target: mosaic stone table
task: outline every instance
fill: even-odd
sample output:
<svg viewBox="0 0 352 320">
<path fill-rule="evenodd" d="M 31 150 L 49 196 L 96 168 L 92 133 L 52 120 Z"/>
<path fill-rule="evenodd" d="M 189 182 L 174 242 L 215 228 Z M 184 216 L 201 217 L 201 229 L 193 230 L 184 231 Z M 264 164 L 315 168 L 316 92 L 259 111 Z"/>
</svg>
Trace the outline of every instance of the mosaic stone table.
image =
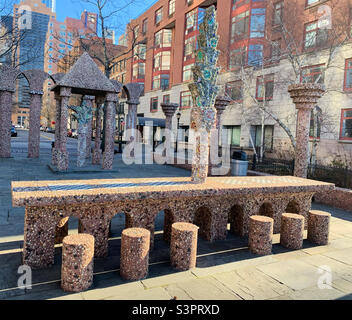
<svg viewBox="0 0 352 320">
<path fill-rule="evenodd" d="M 230 221 L 231 230 L 243 236 L 248 233 L 249 216 L 257 214 L 274 218 L 274 232 L 280 232 L 282 213 L 287 212 L 299 213 L 307 219 L 313 195 L 317 192 L 332 190 L 335 185 L 326 183 L 294 177 L 209 177 L 204 184 L 193 184 L 190 178 L 165 178 L 102 180 L 52 181 L 36 181 L 12 182 L 12 203 L 14 207 L 26 207 L 25 216 L 23 262 L 33 268 L 46 268 L 54 263 L 55 226 L 65 217 L 74 216 L 79 218 L 82 230 L 95 236 L 95 256 L 104 257 L 108 255 L 108 238 L 109 224 L 114 215 L 124 213 L 126 218 L 126 228 L 139 227 L 148 229 L 151 233 L 151 247 L 153 247 L 155 218 L 160 211 L 164 210 L 164 240 L 170 240 L 171 226 L 174 222 L 189 222 L 199 226 L 199 236 L 211 241 L 225 239 L 227 234 L 227 225 Z"/>
</svg>

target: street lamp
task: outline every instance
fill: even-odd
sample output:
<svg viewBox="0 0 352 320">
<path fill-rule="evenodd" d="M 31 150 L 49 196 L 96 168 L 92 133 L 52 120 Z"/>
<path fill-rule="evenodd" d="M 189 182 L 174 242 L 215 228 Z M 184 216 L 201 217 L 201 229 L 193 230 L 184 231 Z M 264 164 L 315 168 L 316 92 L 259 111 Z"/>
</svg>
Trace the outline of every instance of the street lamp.
<svg viewBox="0 0 352 320">
<path fill-rule="evenodd" d="M 118 116 L 118 124 L 119 142 L 119 153 L 122 153 L 122 135 L 123 131 L 122 128 L 122 124 L 124 121 L 124 102 L 122 102 L 118 104 L 118 108 L 117 112 Z"/>
<path fill-rule="evenodd" d="M 179 124 L 181 116 L 181 114 L 179 111 L 176 115 L 177 119 L 177 129 L 176 140 L 176 144 L 175 151 L 177 154 L 178 150 L 178 136 Z"/>
</svg>

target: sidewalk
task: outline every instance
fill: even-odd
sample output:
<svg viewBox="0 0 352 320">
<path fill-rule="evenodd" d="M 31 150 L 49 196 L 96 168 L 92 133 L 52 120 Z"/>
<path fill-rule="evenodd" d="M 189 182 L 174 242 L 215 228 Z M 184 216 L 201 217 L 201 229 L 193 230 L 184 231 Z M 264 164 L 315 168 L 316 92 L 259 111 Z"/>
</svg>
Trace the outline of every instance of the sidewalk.
<svg viewBox="0 0 352 320">
<path fill-rule="evenodd" d="M 114 168 L 118 172 L 100 173 L 83 173 L 59 174 L 51 172 L 47 166 L 50 160 L 50 155 L 39 160 L 32 160 L 20 157 L 0 160 L 0 299 L 175 299 L 228 299 L 232 300 L 247 299 L 352 299 L 352 214 L 325 206 L 313 204 L 314 208 L 328 211 L 333 214 L 331 226 L 331 243 L 327 246 L 314 246 L 305 240 L 303 249 L 298 251 L 287 250 L 279 245 L 279 236 L 275 235 L 272 255 L 261 258 L 248 252 L 246 239 L 229 234 L 227 240 L 210 243 L 199 238 L 197 268 L 186 272 L 176 272 L 170 267 L 168 247 L 162 238 L 163 212 L 157 215 L 155 248 L 150 255 L 149 275 L 145 280 L 133 282 L 123 281 L 119 274 L 120 237 L 124 224 L 124 214 L 117 214 L 112 221 L 112 236 L 109 242 L 109 258 L 95 260 L 94 288 L 80 294 L 65 294 L 60 287 L 61 257 L 61 246 L 56 247 L 55 264 L 51 269 L 33 271 L 33 288 L 25 291 L 17 288 L 18 275 L 17 270 L 21 262 L 21 249 L 23 245 L 24 209 L 11 207 L 10 182 L 14 180 L 41 180 L 127 178 L 181 176 L 189 176 L 189 171 L 170 166 L 150 165 L 134 165 L 128 166 L 122 163 L 120 154 L 115 156 Z M 318 285 L 322 275 L 319 271 L 320 266 L 327 266 L 332 272 L 332 289 L 319 289 Z M 77 220 L 69 219 L 70 234 L 77 232 Z"/>
</svg>

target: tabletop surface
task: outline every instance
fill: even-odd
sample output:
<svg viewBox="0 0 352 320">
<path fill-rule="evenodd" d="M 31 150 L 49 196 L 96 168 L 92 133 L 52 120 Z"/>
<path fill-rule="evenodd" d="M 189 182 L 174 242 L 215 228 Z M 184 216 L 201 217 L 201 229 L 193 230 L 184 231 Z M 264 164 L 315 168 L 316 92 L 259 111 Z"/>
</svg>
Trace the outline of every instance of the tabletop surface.
<svg viewBox="0 0 352 320">
<path fill-rule="evenodd" d="M 13 206 L 64 204 L 83 201 L 109 201 L 130 200 L 149 197 L 154 198 L 169 196 L 179 196 L 183 197 L 190 196 L 218 195 L 232 193 L 287 192 L 302 192 L 330 190 L 334 188 L 333 184 L 289 176 L 256 176 L 248 177 L 211 177 L 207 178 L 205 183 L 201 184 L 196 184 L 191 181 L 191 178 L 159 178 L 137 179 L 110 179 L 88 180 L 22 181 L 13 181 L 11 184 Z"/>
</svg>

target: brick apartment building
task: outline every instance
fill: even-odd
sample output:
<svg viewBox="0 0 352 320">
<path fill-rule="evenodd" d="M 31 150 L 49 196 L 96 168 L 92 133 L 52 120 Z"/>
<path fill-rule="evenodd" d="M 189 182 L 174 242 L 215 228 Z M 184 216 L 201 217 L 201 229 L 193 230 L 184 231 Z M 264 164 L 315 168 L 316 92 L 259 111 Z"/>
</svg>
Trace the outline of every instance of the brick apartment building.
<svg viewBox="0 0 352 320">
<path fill-rule="evenodd" d="M 216 5 L 220 39 L 218 47 L 220 51 L 219 65 L 221 69 L 219 80 L 222 94 L 230 95 L 232 102 L 222 116 L 222 127 L 227 129 L 229 141 L 233 147 L 242 147 L 251 152 L 264 152 L 267 157 L 291 157 L 293 149 L 288 133 L 295 137 L 295 108 L 287 92 L 287 85 L 299 81 L 313 81 L 324 82 L 328 91 L 320 101 L 312 118 L 312 161 L 329 164 L 333 161 L 346 162 L 344 158 L 351 159 L 352 149 L 352 102 L 351 98 L 352 78 L 351 16 L 352 0 L 205 0 L 160 0 L 127 26 L 123 40 L 127 42 L 128 51 L 133 52 L 132 58 L 126 60 L 126 82 L 144 82 L 145 91 L 138 110 L 139 117 L 164 118 L 160 105 L 163 100 L 180 104 L 181 117 L 179 123 L 181 128 L 188 129 L 192 99 L 187 85 L 192 79 L 191 68 L 195 61 L 196 40 L 205 10 L 209 5 Z M 173 125 L 177 126 L 176 116 Z"/>
</svg>

